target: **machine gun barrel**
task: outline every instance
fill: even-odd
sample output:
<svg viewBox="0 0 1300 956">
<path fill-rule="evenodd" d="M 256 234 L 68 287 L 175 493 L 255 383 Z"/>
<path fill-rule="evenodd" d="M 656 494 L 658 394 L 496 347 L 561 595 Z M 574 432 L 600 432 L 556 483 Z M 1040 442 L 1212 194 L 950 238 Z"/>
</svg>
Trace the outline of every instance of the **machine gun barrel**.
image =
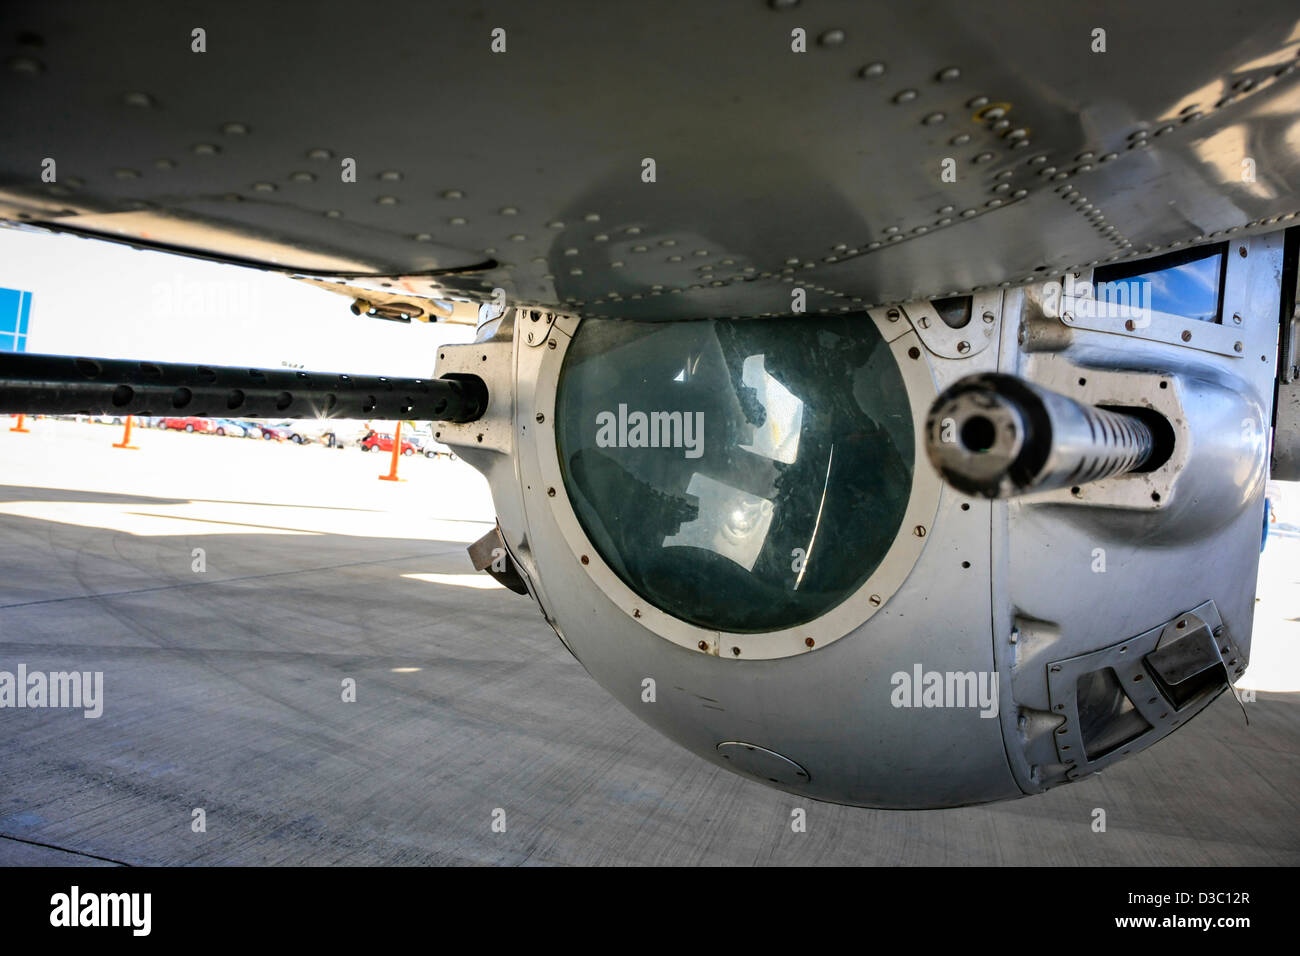
<svg viewBox="0 0 1300 956">
<path fill-rule="evenodd" d="M 931 462 L 947 482 L 965 493 L 999 498 L 1083 484 L 1141 469 L 1151 460 L 1156 445 L 1151 426 L 1138 415 L 1088 405 L 1007 374 L 979 374 L 962 379 L 943 392 L 934 402 L 926 421 L 926 447 Z"/>
<path fill-rule="evenodd" d="M 284 370 L 148 362 L 19 353 L 0 353 L 0 413 L 49 414 L 87 414 L 304 419 L 320 418 L 397 419 L 471 422 L 482 416 L 487 404 L 487 389 L 477 376 L 449 376 L 437 379 L 408 379 Z"/>
</svg>

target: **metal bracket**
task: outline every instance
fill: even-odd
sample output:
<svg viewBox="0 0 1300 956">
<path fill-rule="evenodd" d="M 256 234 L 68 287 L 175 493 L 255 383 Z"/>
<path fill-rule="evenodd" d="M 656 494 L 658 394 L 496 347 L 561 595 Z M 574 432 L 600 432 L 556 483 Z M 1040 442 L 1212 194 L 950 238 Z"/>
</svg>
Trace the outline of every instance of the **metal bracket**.
<svg viewBox="0 0 1300 956">
<path fill-rule="evenodd" d="M 459 424 L 446 421 L 435 423 L 435 439 L 454 448 L 474 467 L 484 470 L 486 462 L 481 453 L 488 452 L 510 455 L 513 451 L 514 332 L 518 309 L 509 309 L 490 327 L 485 325 L 479 332 L 486 337 L 471 344 L 454 345 L 446 344 L 439 347 L 435 374 L 438 378 L 472 374 L 482 380 L 488 391 L 488 404 L 481 417 L 474 421 Z"/>
<path fill-rule="evenodd" d="M 1246 659 L 1225 629 L 1212 599 L 1142 634 L 1091 653 L 1050 663 L 1047 667 L 1051 714 L 1064 719 L 1053 734 L 1058 756 L 1069 780 L 1097 771 L 1131 753 L 1147 748 L 1204 708 L 1244 672 Z M 1129 701 L 1150 729 L 1091 760 L 1087 755 L 1080 719 L 1077 691 L 1079 677 L 1106 668 L 1112 669 Z M 1211 683 L 1200 682 L 1183 695 L 1171 689 L 1220 664 L 1222 680 Z M 1217 663 L 1204 659 L 1206 648 L 1219 656 Z M 1172 685 L 1159 677 L 1161 673 L 1176 679 Z"/>
<path fill-rule="evenodd" d="M 517 310 L 517 321 L 519 325 L 522 339 L 526 346 L 536 348 L 545 344 L 556 317 L 553 313 L 535 309 L 521 309 Z"/>
<path fill-rule="evenodd" d="M 904 304 L 900 308 L 927 349 L 937 356 L 952 359 L 968 358 L 984 351 L 997 338 L 998 320 L 1002 305 L 1002 291 L 977 293 L 972 295 L 971 314 L 967 324 L 959 328 L 952 328 L 942 319 L 930 300 L 919 300 Z"/>
</svg>

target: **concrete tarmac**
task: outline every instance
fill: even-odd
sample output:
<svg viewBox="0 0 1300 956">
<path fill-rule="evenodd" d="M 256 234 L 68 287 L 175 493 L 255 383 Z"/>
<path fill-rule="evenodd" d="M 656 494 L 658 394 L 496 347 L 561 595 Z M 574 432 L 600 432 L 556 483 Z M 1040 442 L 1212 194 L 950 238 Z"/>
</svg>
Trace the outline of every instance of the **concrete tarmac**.
<svg viewBox="0 0 1300 956">
<path fill-rule="evenodd" d="M 379 482 L 389 456 L 237 439 L 136 430 L 137 451 L 111 449 L 121 428 L 38 419 L 20 436 L 0 418 L 0 671 L 103 671 L 103 714 L 93 720 L 72 709 L 0 709 L 0 864 L 473 864 L 1296 865 L 1300 859 L 1300 708 L 1295 671 L 1295 578 L 1300 572 L 1300 535 L 1269 544 L 1269 620 L 1257 623 L 1256 653 L 1275 663 L 1268 674 L 1247 673 L 1259 690 L 1247 726 L 1237 702 L 1225 695 L 1184 730 L 1100 775 L 1029 799 L 981 807 L 919 812 L 857 810 L 797 799 L 724 772 L 673 745 L 608 697 L 565 650 L 533 604 L 472 572 L 463 548 L 487 528 L 493 511 L 483 481 L 461 462 L 402 459 L 402 483 Z M 807 831 L 791 832 L 791 810 L 807 810 Z M 1106 810 L 1106 832 L 1093 831 L 1094 808 Z M 342 700 L 346 680 L 356 681 L 355 703 Z M 497 810 L 504 811 L 505 833 L 491 828 Z"/>
</svg>

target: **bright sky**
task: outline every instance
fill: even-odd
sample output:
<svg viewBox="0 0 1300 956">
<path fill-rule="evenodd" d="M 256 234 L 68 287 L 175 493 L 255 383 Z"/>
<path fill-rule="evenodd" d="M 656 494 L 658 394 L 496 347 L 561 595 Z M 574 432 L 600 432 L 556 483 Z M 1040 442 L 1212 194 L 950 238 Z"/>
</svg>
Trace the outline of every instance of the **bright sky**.
<svg viewBox="0 0 1300 956">
<path fill-rule="evenodd" d="M 0 228 L 0 287 L 33 292 L 27 351 L 81 356 L 276 368 L 286 363 L 309 370 L 404 377 L 431 377 L 439 343 L 472 341 L 473 327 L 462 325 L 394 322 L 351 314 L 349 299 L 276 274 L 149 251 L 103 241 Z"/>
</svg>

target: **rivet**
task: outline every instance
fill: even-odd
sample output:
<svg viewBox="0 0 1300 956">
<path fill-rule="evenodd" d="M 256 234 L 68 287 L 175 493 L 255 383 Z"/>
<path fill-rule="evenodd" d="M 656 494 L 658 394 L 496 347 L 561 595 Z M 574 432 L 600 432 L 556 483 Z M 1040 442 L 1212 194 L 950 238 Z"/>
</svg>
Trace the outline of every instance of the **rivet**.
<svg viewBox="0 0 1300 956">
<path fill-rule="evenodd" d="M 943 122 L 946 117 L 944 113 L 936 111 L 925 116 L 922 121 L 924 125 L 936 125 Z"/>
<path fill-rule="evenodd" d="M 129 92 L 123 95 L 123 101 L 126 105 L 144 108 L 149 108 L 154 105 L 154 101 L 147 93 L 141 92 Z"/>
<path fill-rule="evenodd" d="M 832 29 L 824 32 L 818 37 L 818 43 L 824 46 L 835 46 L 843 43 L 845 38 L 844 31 L 837 29 Z"/>
<path fill-rule="evenodd" d="M 441 195 L 443 199 L 458 199 L 463 198 L 464 194 L 460 189 L 449 189 L 443 191 Z"/>
<path fill-rule="evenodd" d="M 989 152 L 979 153 L 974 159 L 974 162 L 981 163 L 989 161 L 993 159 L 994 155 Z"/>
<path fill-rule="evenodd" d="M 969 143 L 971 136 L 965 133 L 962 133 L 955 136 L 949 141 L 950 145 L 957 146 L 961 146 Z"/>
<path fill-rule="evenodd" d="M 895 104 L 900 104 L 908 102 L 916 98 L 918 94 L 915 89 L 905 89 L 898 92 L 892 99 Z"/>
<path fill-rule="evenodd" d="M 213 144 L 205 143 L 200 143 L 192 146 L 192 152 L 199 155 L 213 155 L 219 152 L 219 147 Z"/>
<path fill-rule="evenodd" d="M 858 75 L 863 78 L 873 78 L 881 76 L 885 71 L 886 67 L 884 63 L 880 62 L 874 62 L 861 68 Z"/>
<path fill-rule="evenodd" d="M 221 126 L 221 133 L 229 135 L 246 135 L 250 130 L 246 124 L 239 122 L 227 122 Z"/>
</svg>

